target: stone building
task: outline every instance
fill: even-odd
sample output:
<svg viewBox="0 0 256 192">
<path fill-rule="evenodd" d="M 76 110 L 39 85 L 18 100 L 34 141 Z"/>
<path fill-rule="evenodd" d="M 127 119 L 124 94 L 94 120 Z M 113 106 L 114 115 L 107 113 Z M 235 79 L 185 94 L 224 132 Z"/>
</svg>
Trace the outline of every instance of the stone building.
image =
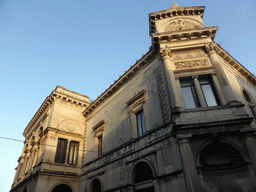
<svg viewBox="0 0 256 192">
<path fill-rule="evenodd" d="M 149 14 L 150 34 L 152 38 L 152 45 L 147 53 L 134 64 L 95 100 L 91 103 L 88 97 L 71 91 L 59 86 L 48 96 L 25 129 L 24 134 L 25 139 L 24 148 L 20 157 L 11 192 L 25 192 L 29 191 L 46 192 L 66 191 L 71 192 L 129 192 L 134 191 L 138 192 L 201 191 L 213 192 L 230 191 L 243 192 L 256 191 L 256 165 L 255 118 L 256 78 L 250 72 L 214 41 L 217 30 L 217 26 L 207 27 L 203 24 L 204 6 L 192 7 L 181 7 L 174 3 L 170 9 L 156 12 Z"/>
</svg>

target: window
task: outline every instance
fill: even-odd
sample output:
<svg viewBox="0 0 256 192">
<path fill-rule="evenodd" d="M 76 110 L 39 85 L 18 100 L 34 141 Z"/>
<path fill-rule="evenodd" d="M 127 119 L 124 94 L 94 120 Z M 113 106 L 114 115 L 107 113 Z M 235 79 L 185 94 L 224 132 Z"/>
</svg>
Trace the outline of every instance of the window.
<svg viewBox="0 0 256 192">
<path fill-rule="evenodd" d="M 219 101 L 218 100 L 215 92 L 214 91 L 213 86 L 209 78 L 199 78 L 198 80 L 202 90 L 204 97 L 205 100 L 208 107 L 215 106 L 219 105 Z"/>
<path fill-rule="evenodd" d="M 102 156 L 102 135 L 98 137 L 98 157 Z"/>
<path fill-rule="evenodd" d="M 147 109 L 145 104 L 146 102 L 146 92 L 147 91 L 143 90 L 138 93 L 136 91 L 136 94 L 128 101 L 125 103 L 130 107 L 131 121 L 132 124 L 134 137 L 139 137 L 145 134 L 146 132 L 146 123 L 147 117 L 146 113 Z"/>
<path fill-rule="evenodd" d="M 145 123 L 143 110 L 142 110 L 140 111 L 136 114 L 137 127 L 138 135 L 139 136 L 140 136 L 144 135 L 146 131 L 145 127 Z"/>
<path fill-rule="evenodd" d="M 180 85 L 181 83 L 181 88 L 184 100 L 186 107 L 187 108 L 195 108 L 200 107 L 199 101 L 197 96 L 195 87 L 193 81 L 193 79 L 183 79 L 185 80 L 181 80 Z"/>
<path fill-rule="evenodd" d="M 103 134 L 105 127 L 105 121 L 103 120 L 101 121 L 95 125 L 92 129 L 94 130 L 94 136 L 96 140 L 95 141 L 95 147 L 96 145 L 98 149 L 98 153 L 99 154 L 95 153 L 95 156 L 98 155 L 97 157 L 101 157 L 103 153 Z"/>
<path fill-rule="evenodd" d="M 140 162 L 134 167 L 132 175 L 132 183 L 135 190 L 135 192 L 153 192 L 155 191 L 154 187 L 153 178 L 153 174 L 152 170 L 149 165 L 145 162 Z"/>
<path fill-rule="evenodd" d="M 66 139 L 59 138 L 56 152 L 55 162 L 58 163 L 65 163 L 66 155 L 68 140 Z M 72 140 L 69 144 L 68 155 L 67 163 L 71 165 L 76 165 L 78 160 L 79 142 L 73 141 Z"/>
<path fill-rule="evenodd" d="M 67 139 L 60 139 L 59 137 L 58 142 L 56 154 L 55 161 L 57 163 L 64 163 L 65 161 L 66 152 L 67 146 Z"/>
<path fill-rule="evenodd" d="M 185 105 L 187 109 L 193 108 L 204 107 L 210 107 L 220 105 L 219 101 L 210 78 L 206 76 L 202 76 L 202 77 L 185 78 L 180 80 L 181 88 Z"/>
<path fill-rule="evenodd" d="M 77 164 L 77 160 L 78 154 L 79 143 L 74 141 L 72 141 L 70 142 L 69 153 L 68 164 L 75 165 Z"/>
</svg>

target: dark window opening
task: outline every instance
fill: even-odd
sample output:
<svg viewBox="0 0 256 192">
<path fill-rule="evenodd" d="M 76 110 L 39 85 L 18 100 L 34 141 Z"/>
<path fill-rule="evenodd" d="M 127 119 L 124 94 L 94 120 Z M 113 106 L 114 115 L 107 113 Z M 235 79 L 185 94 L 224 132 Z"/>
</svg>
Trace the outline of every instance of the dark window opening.
<svg viewBox="0 0 256 192">
<path fill-rule="evenodd" d="M 101 136 L 99 137 L 98 138 L 98 157 L 102 156 L 102 136 Z"/>
<path fill-rule="evenodd" d="M 101 185 L 99 180 L 98 179 L 94 179 L 92 183 L 92 188 L 91 192 L 101 192 Z"/>
<path fill-rule="evenodd" d="M 61 184 L 57 186 L 51 191 L 54 192 L 72 192 L 72 190 L 68 185 L 64 184 Z"/>
<path fill-rule="evenodd" d="M 136 113 L 136 117 L 137 125 L 138 136 L 140 136 L 144 135 L 146 131 L 145 126 L 145 122 L 144 115 L 143 111 L 139 111 L 141 112 Z"/>
<path fill-rule="evenodd" d="M 70 144 L 69 151 L 68 164 L 75 165 L 77 164 L 78 152 L 79 147 L 79 143 L 74 141 L 71 141 Z"/>
<path fill-rule="evenodd" d="M 58 163 L 64 163 L 65 161 L 66 152 L 67 146 L 67 140 L 65 139 L 60 139 L 59 137 L 58 142 L 56 153 L 55 162 Z"/>
</svg>

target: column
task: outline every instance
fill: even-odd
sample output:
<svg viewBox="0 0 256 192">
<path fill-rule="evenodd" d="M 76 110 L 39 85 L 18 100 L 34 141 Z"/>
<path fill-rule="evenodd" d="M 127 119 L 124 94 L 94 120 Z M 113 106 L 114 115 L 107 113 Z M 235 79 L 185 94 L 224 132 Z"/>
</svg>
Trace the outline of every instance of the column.
<svg viewBox="0 0 256 192">
<path fill-rule="evenodd" d="M 183 167 L 184 175 L 186 180 L 187 186 L 189 192 L 199 192 L 203 191 L 201 187 L 200 181 L 199 178 L 195 164 L 194 158 L 191 150 L 189 138 L 183 138 L 179 140 L 179 144 L 180 148 L 181 156 Z"/>
<path fill-rule="evenodd" d="M 22 156 L 21 156 L 18 161 L 19 163 L 18 168 L 17 168 L 14 180 L 14 184 L 18 181 L 22 166 L 23 166 L 24 161 L 24 157 Z"/>
<path fill-rule="evenodd" d="M 207 105 L 205 101 L 205 99 L 202 92 L 200 85 L 198 81 L 198 76 L 192 76 L 192 79 L 193 77 L 195 87 L 197 94 L 201 107 L 207 107 Z"/>
<path fill-rule="evenodd" d="M 251 133 L 246 133 L 243 137 L 245 143 L 250 157 L 252 164 L 253 169 L 255 174 L 256 174 L 256 142 Z"/>
<path fill-rule="evenodd" d="M 219 83 L 218 79 L 216 75 L 216 73 L 211 73 L 213 81 L 214 86 L 217 94 L 220 100 L 220 104 L 223 105 L 225 105 L 223 104 L 227 102 L 226 101 L 221 89 L 221 87 Z"/>
<path fill-rule="evenodd" d="M 23 179 L 26 172 L 27 165 L 30 154 L 29 150 L 27 149 L 25 153 L 26 153 L 24 158 L 24 162 L 22 168 L 20 176 L 22 180 Z"/>
<path fill-rule="evenodd" d="M 29 174 L 32 170 L 33 166 L 32 165 L 34 161 L 35 157 L 35 153 L 37 149 L 38 146 L 36 142 L 34 142 L 32 143 L 33 147 L 31 151 L 31 157 L 28 164 L 28 170 L 27 168 L 28 172 Z"/>
<path fill-rule="evenodd" d="M 230 83 L 219 60 L 218 56 L 214 48 L 214 44 L 212 43 L 210 43 L 205 45 L 205 48 L 208 54 L 210 60 L 216 71 L 217 79 L 218 77 L 221 86 L 227 103 L 225 104 L 231 104 L 235 102 L 238 102 L 236 98 Z"/>
<path fill-rule="evenodd" d="M 178 91 L 177 90 L 177 86 L 175 82 L 175 78 L 173 70 L 175 70 L 175 66 L 173 62 L 172 63 L 172 58 L 170 57 L 171 53 L 171 50 L 163 49 L 160 51 L 162 57 L 164 70 L 165 72 L 166 79 L 169 92 L 169 96 L 172 104 L 172 107 L 175 109 L 181 108 L 181 104 Z"/>
</svg>

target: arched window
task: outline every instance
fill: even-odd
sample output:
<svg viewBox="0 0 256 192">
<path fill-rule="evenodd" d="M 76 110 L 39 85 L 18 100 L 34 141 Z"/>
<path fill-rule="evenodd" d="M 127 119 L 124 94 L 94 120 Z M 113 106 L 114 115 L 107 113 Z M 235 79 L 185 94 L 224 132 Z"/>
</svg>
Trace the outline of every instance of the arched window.
<svg viewBox="0 0 256 192">
<path fill-rule="evenodd" d="M 253 99 L 248 92 L 244 89 L 242 90 L 244 91 L 242 91 L 244 99 L 246 100 L 249 107 L 254 117 L 255 119 L 256 117 L 256 113 L 254 107 L 255 109 L 255 103 Z"/>
<path fill-rule="evenodd" d="M 153 177 L 153 173 L 151 167 L 145 162 L 140 162 L 134 167 L 132 175 L 133 179 L 133 185 L 135 189 L 135 192 L 154 192 Z"/>
<path fill-rule="evenodd" d="M 101 192 L 102 191 L 101 188 L 101 184 L 99 180 L 98 179 L 94 179 L 91 186 L 91 192 Z"/>
<path fill-rule="evenodd" d="M 72 190 L 68 185 L 64 184 L 61 184 L 57 186 L 51 191 L 54 192 L 72 192 Z"/>
<path fill-rule="evenodd" d="M 222 191 L 234 191 L 238 192 L 247 191 L 255 191 L 255 189 L 252 181 L 247 167 L 243 157 L 239 151 L 234 147 L 228 144 L 217 141 L 215 141 L 208 145 L 201 151 L 200 158 L 200 163 L 202 166 L 202 171 L 204 184 L 207 191 L 213 191 L 211 190 Z"/>
</svg>

